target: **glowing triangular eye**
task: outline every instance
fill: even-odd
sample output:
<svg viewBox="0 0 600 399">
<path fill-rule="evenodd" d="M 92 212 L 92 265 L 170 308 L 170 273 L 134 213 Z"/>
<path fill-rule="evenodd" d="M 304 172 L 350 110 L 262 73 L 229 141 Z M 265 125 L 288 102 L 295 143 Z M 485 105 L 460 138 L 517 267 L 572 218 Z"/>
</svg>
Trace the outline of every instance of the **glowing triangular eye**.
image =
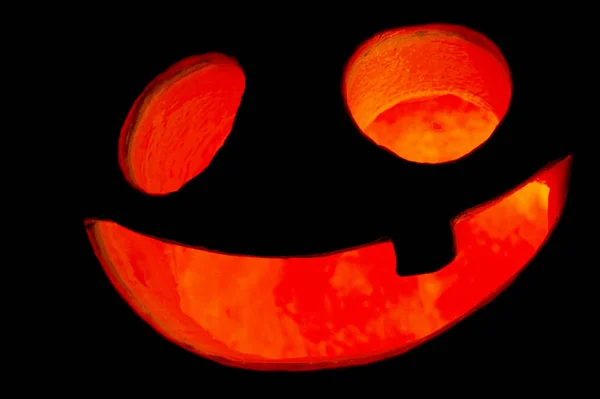
<svg viewBox="0 0 600 399">
<path fill-rule="evenodd" d="M 347 66 L 344 78 L 344 94 L 349 112 L 362 132 L 377 144 L 385 147 L 404 159 L 421 163 L 440 163 L 456 160 L 472 151 L 487 140 L 506 113 L 510 102 L 512 87 L 509 69 L 499 49 L 486 37 L 465 27 L 450 25 L 427 25 L 393 30 L 377 35 L 363 43 L 355 52 Z"/>
<path fill-rule="evenodd" d="M 119 145 L 119 160 L 121 168 L 128 182 L 143 193 L 161 195 L 176 191 L 207 167 L 230 132 L 245 86 L 245 75 L 234 59 L 218 53 L 210 53 L 200 56 L 189 57 L 175 64 L 153 80 L 135 102 L 122 128 Z"/>
</svg>

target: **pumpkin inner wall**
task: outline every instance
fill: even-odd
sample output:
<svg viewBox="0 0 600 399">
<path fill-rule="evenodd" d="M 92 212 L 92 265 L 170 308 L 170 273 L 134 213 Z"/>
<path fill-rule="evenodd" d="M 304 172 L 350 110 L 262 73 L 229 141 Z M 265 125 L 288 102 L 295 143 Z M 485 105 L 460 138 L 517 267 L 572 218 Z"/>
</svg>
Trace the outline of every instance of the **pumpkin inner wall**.
<svg viewBox="0 0 600 399">
<path fill-rule="evenodd" d="M 131 185 L 146 194 L 163 195 L 176 191 L 207 167 L 230 133 L 245 86 L 245 75 L 235 60 L 223 54 L 210 53 L 200 56 L 190 57 L 172 66 L 149 85 L 135 103 L 123 126 L 119 147 L 119 160 L 122 171 Z"/>
<path fill-rule="evenodd" d="M 123 297 L 135 311 L 164 336 L 189 350 L 222 363 L 257 369 L 314 369 L 364 363 L 399 354 L 447 328 L 495 296 L 521 271 L 542 245 L 556 223 L 563 208 L 571 159 L 567 158 L 539 174 L 505 197 L 461 215 L 453 223 L 458 255 L 448 266 L 433 274 L 399 278 L 395 273 L 395 256 L 392 243 L 384 242 L 330 255 L 306 258 L 263 258 L 228 255 L 171 244 L 129 230 L 111 221 L 88 221 L 88 234 L 107 275 Z"/>
<path fill-rule="evenodd" d="M 450 25 L 430 25 L 393 30 L 377 35 L 360 46 L 348 63 L 344 83 L 344 93 L 348 108 L 357 125 L 364 134 L 376 143 L 390 150 L 402 158 L 419 163 L 440 163 L 456 160 L 469 153 L 487 140 L 507 111 L 512 91 L 512 85 L 508 67 L 501 53 L 493 43 L 482 35 L 467 28 Z"/>
</svg>

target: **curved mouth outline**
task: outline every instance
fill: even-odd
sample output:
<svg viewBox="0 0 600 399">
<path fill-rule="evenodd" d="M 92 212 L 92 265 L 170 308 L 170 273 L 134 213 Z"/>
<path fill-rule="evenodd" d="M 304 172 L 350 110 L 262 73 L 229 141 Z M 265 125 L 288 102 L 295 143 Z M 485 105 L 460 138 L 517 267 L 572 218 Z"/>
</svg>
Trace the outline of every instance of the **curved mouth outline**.
<svg viewBox="0 0 600 399">
<path fill-rule="evenodd" d="M 375 361 L 396 356 L 414 348 L 445 331 L 488 303 L 513 282 L 518 275 L 543 247 L 546 241 L 551 235 L 561 216 L 568 189 L 572 159 L 572 154 L 549 164 L 537 173 L 535 178 L 523 183 L 495 201 L 490 201 L 457 217 L 453 222 L 455 229 L 460 224 L 464 225 L 474 218 L 522 191 L 529 185 L 536 182 L 558 185 L 562 201 L 555 211 L 555 215 L 549 215 L 549 223 L 543 238 L 517 267 L 512 265 L 514 273 L 504 276 L 501 283 L 483 297 L 479 298 L 467 311 L 457 315 L 429 333 L 408 341 L 403 345 L 389 345 L 386 351 L 377 351 L 370 353 L 351 354 L 346 356 L 327 356 L 314 359 L 303 357 L 275 359 L 250 353 L 239 353 L 223 350 L 224 345 L 220 343 L 207 348 L 192 339 L 186 339 L 179 336 L 159 321 L 160 317 L 149 307 L 140 302 L 149 299 L 132 291 L 138 283 L 125 283 L 117 267 L 112 264 L 107 251 L 103 250 L 103 237 L 95 228 L 102 223 L 115 223 L 91 219 L 85 220 L 88 236 L 96 254 L 106 274 L 123 299 L 131 306 L 138 315 L 168 340 L 196 354 L 225 365 L 256 370 L 278 370 L 301 371 L 362 365 Z M 378 249 L 382 253 L 390 254 L 389 242 L 381 241 L 334 254 L 300 257 L 313 261 L 347 253 L 353 253 Z M 186 247 L 145 235 L 145 239 L 160 242 L 173 247 Z M 259 258 L 217 254 L 233 260 Z M 210 252 L 194 248 L 188 248 L 195 253 Z M 174 309 L 170 309 L 170 318 L 176 313 Z M 292 264 L 290 268 L 299 268 Z M 204 328 L 198 324 L 199 330 Z M 392 247 L 391 254 L 395 257 Z M 141 236 L 141 234 L 129 232 Z M 553 183 L 548 182 L 553 179 Z"/>
</svg>

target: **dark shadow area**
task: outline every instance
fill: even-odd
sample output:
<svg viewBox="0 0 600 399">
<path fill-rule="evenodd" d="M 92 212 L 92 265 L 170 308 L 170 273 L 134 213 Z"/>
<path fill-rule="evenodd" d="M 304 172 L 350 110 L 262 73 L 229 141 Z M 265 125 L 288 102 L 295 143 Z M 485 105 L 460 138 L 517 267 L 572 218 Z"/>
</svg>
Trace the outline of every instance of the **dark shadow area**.
<svg viewBox="0 0 600 399">
<path fill-rule="evenodd" d="M 216 47 L 237 57 L 246 74 L 246 89 L 231 134 L 208 168 L 174 194 L 156 198 L 139 194 L 127 186 L 118 170 L 111 178 L 118 189 L 98 187 L 104 194 L 87 216 L 110 219 L 139 232 L 181 243 L 227 253 L 266 256 L 287 256 L 320 254 L 365 244 L 384 237 L 392 238 L 400 261 L 416 274 L 436 270 L 452 258 L 452 236 L 448 234 L 450 220 L 461 212 L 498 196 L 520 184 L 548 163 L 571 153 L 573 135 L 557 135 L 552 117 L 546 117 L 544 102 L 548 100 L 538 88 L 520 79 L 523 66 L 530 67 L 526 53 L 516 58 L 506 49 L 506 57 L 512 66 L 516 89 L 509 112 L 489 141 L 466 157 L 448 164 L 422 165 L 405 161 L 370 141 L 357 129 L 346 110 L 340 88 L 345 63 L 360 40 L 337 52 L 329 46 L 314 45 L 307 58 L 309 38 L 297 38 L 293 46 L 274 52 L 256 37 L 244 50 Z M 115 112 L 113 134 L 117 135 L 120 112 Z M 139 92 L 153 77 L 136 85 Z M 145 65 L 145 75 L 151 77 L 150 65 Z M 106 154 L 116 154 L 116 148 L 106 148 Z M 153 73 L 163 72 L 158 65 Z M 160 60 L 165 64 L 173 57 Z"/>
</svg>

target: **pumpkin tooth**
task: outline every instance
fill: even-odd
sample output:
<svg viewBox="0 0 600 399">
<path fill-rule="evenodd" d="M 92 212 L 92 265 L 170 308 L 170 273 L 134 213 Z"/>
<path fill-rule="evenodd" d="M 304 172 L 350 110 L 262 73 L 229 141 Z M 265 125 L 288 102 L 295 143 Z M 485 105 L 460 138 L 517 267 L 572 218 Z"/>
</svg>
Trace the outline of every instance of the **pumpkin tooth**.
<svg viewBox="0 0 600 399">
<path fill-rule="evenodd" d="M 153 80 L 135 102 L 122 128 L 119 144 L 119 160 L 122 171 L 130 184 L 146 194 L 163 195 L 176 191 L 206 168 L 224 143 L 232 128 L 234 119 L 245 88 L 245 75 L 235 59 L 219 53 L 210 53 L 200 56 L 189 57 L 177 63 Z"/>
<path fill-rule="evenodd" d="M 418 224 L 411 227 L 403 226 L 403 234 L 389 237 L 393 243 L 396 256 L 396 272 L 398 276 L 405 277 L 428 274 L 437 272 L 452 262 L 456 255 L 456 250 L 454 237 L 450 223 L 440 223 L 444 218 L 429 218 L 420 220 Z M 432 241 L 436 243 L 435 250 L 432 250 L 431 245 Z"/>
</svg>

